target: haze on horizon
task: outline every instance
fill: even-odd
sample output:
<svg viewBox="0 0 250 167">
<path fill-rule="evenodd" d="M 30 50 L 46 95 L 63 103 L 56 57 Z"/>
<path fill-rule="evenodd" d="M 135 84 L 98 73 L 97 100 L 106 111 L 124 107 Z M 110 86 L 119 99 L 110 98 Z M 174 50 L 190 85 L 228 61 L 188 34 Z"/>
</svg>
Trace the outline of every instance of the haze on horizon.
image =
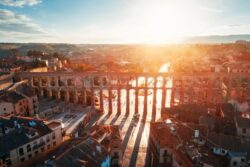
<svg viewBox="0 0 250 167">
<path fill-rule="evenodd" d="M 170 43 L 181 42 L 184 38 L 192 36 L 217 35 L 246 34 L 250 34 L 250 1 L 238 0 L 178 0 L 174 1 L 170 0 L 71 0 L 8 0 L 0 0 L 0 42 L 36 42 L 59 43 Z"/>
</svg>

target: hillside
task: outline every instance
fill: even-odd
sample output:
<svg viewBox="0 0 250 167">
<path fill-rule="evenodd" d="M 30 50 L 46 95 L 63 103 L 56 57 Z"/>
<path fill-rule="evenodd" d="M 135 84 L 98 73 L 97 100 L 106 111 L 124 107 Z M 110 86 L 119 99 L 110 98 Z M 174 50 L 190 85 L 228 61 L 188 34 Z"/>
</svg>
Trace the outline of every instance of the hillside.
<svg viewBox="0 0 250 167">
<path fill-rule="evenodd" d="M 38 50 L 42 51 L 46 53 L 52 53 L 56 52 L 69 56 L 73 55 L 75 53 L 83 52 L 81 48 L 83 47 L 78 47 L 77 45 L 67 44 L 42 44 L 32 43 L 1 43 L 0 46 L 0 57 L 4 57 L 9 55 L 11 51 L 11 50 L 15 49 L 18 50 L 18 54 L 22 56 L 26 54 L 28 50 Z"/>
</svg>

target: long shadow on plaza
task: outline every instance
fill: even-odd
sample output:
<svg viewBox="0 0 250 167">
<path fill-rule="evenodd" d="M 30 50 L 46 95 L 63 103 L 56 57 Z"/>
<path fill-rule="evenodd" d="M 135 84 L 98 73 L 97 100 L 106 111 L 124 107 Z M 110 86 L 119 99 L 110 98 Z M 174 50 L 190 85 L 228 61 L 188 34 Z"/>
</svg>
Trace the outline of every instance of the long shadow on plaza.
<svg viewBox="0 0 250 167">
<path fill-rule="evenodd" d="M 113 119 L 111 120 L 110 125 L 113 125 L 115 122 L 121 115 L 117 115 L 119 114 L 115 115 Z"/>
<path fill-rule="evenodd" d="M 156 114 L 157 110 L 154 112 L 153 110 L 152 113 L 151 122 L 155 122 L 156 118 Z"/>
<path fill-rule="evenodd" d="M 104 124 L 106 120 L 110 117 L 110 114 L 107 113 L 105 117 L 103 117 L 101 121 L 99 123 L 100 125 Z"/>
<path fill-rule="evenodd" d="M 145 125 L 145 123 L 141 122 L 137 136 L 134 147 L 132 153 L 130 160 L 130 162 L 129 167 L 135 167 L 137 159 L 140 146 L 140 144 L 143 132 Z"/>
<path fill-rule="evenodd" d="M 128 115 L 124 115 L 121 121 L 120 128 L 120 130 L 122 130 L 129 116 Z"/>
<path fill-rule="evenodd" d="M 137 159 L 139 150 L 140 149 L 140 145 L 143 132 L 144 128 L 145 128 L 145 124 L 147 120 L 147 112 L 143 112 L 142 119 L 139 129 L 135 143 L 131 157 L 129 167 L 134 167 L 136 164 Z"/>
<path fill-rule="evenodd" d="M 91 128 L 95 123 L 96 125 L 97 120 L 98 122 L 99 117 L 100 116 L 96 115 L 93 120 L 88 123 L 85 128 L 87 129 Z"/>
<path fill-rule="evenodd" d="M 146 154 L 145 163 L 145 167 L 151 166 L 150 165 L 151 162 L 150 161 L 150 145 L 149 141 L 150 142 L 148 137 L 148 145 Z M 150 133 L 150 132 L 149 131 L 149 133 Z"/>
<path fill-rule="evenodd" d="M 133 121 L 131 121 L 125 136 L 123 140 L 122 149 L 123 147 L 123 155 L 124 155 L 128 142 L 131 134 L 134 127 L 134 125 Z"/>
</svg>

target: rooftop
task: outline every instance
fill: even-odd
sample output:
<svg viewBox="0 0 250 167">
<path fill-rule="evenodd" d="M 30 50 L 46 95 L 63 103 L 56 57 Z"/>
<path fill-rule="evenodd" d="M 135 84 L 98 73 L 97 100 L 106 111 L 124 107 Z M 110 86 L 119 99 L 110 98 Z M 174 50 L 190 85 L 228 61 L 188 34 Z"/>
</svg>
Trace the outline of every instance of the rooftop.
<svg viewBox="0 0 250 167">
<path fill-rule="evenodd" d="M 246 152 L 249 144 L 243 140 L 239 137 L 229 135 L 225 135 L 220 133 L 210 132 L 207 137 L 207 142 L 208 146 L 213 147 L 222 148 L 226 150 L 229 150 L 235 152 Z"/>
<path fill-rule="evenodd" d="M 90 129 L 89 133 L 92 138 L 96 140 L 103 146 L 108 150 L 110 150 L 111 143 L 115 141 L 119 141 L 121 145 L 122 143 L 122 141 L 120 133 L 119 126 L 117 125 L 96 125 Z"/>
<path fill-rule="evenodd" d="M 241 117 L 237 117 L 236 116 L 235 121 L 238 127 L 245 128 L 250 128 L 250 119 Z"/>
<path fill-rule="evenodd" d="M 31 141 L 35 139 L 45 135 L 51 132 L 52 131 L 49 127 L 45 125 L 43 121 L 36 119 L 29 118 L 25 117 L 17 117 L 13 116 L 11 117 L 0 117 L 1 134 L 0 137 L 0 155 L 2 155 L 6 154 L 11 150 L 30 142 Z"/>
<path fill-rule="evenodd" d="M 186 153 L 179 149 L 180 150 L 174 150 L 174 153 L 176 161 L 179 162 L 181 161 L 182 163 L 182 167 L 195 167 L 195 166 L 192 161 L 186 154 Z"/>
<path fill-rule="evenodd" d="M 170 127 L 172 126 L 168 125 L 164 122 L 152 122 L 150 125 L 150 132 L 154 137 L 156 141 L 157 141 L 160 146 L 166 146 L 173 147 L 177 145 L 178 144 L 178 140 L 175 139 L 171 133 Z M 172 130 L 174 128 L 173 126 Z"/>
<path fill-rule="evenodd" d="M 54 129 L 58 127 L 61 127 L 61 123 L 57 121 L 52 121 L 46 124 L 50 129 Z"/>
<path fill-rule="evenodd" d="M 11 102 L 16 103 L 21 100 L 24 99 L 25 99 L 25 97 L 13 91 L 11 92 L 6 92 L 0 96 L 0 103 L 2 101 L 7 102 Z"/>
<path fill-rule="evenodd" d="M 35 96 L 36 94 L 34 90 L 32 88 L 25 85 L 22 85 L 18 87 L 17 88 L 16 90 L 22 94 L 29 97 Z"/>
<path fill-rule="evenodd" d="M 168 124 L 164 122 L 155 122 L 151 124 L 151 135 L 153 135 L 155 139 L 158 143 L 161 148 L 166 146 L 172 148 L 177 162 L 181 162 L 183 167 L 189 167 L 196 166 L 196 164 L 204 165 L 205 164 L 217 167 L 223 166 L 220 157 L 216 157 L 211 151 L 209 147 L 206 147 L 204 138 L 206 138 L 207 131 L 206 127 L 198 124 L 190 123 L 175 122 L 172 124 Z M 198 131 L 198 136 L 195 135 L 195 131 Z M 170 127 L 175 127 L 173 128 Z"/>
<path fill-rule="evenodd" d="M 10 74 L 10 72 L 0 72 L 0 77 L 5 76 L 11 75 Z"/>
<path fill-rule="evenodd" d="M 82 142 L 74 147 L 73 147 L 61 157 L 60 158 L 56 160 L 56 164 L 61 167 L 67 167 L 71 166 L 78 167 L 82 167 L 82 163 L 80 162 L 87 162 L 87 164 L 91 167 L 101 166 L 102 163 L 107 163 L 108 160 L 109 162 L 109 155 L 106 149 L 95 140 L 95 139 L 92 138 L 88 138 Z"/>
<path fill-rule="evenodd" d="M 98 140 L 102 135 L 106 133 L 109 134 L 110 134 L 111 139 L 116 139 L 121 140 L 121 137 L 119 127 L 118 125 L 95 125 L 92 129 L 91 128 L 89 133 L 90 133 L 92 137 Z"/>
</svg>

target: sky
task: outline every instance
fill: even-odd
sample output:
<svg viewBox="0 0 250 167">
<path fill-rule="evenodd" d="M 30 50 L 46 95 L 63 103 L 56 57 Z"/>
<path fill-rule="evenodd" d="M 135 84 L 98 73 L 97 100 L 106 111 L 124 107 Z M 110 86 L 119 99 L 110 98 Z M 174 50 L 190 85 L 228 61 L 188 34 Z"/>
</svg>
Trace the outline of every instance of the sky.
<svg viewBox="0 0 250 167">
<path fill-rule="evenodd" d="M 0 42 L 35 42 L 58 43 L 76 43 L 80 44 L 91 43 L 168 43 L 181 41 L 185 37 L 216 35 L 250 34 L 250 0 L 153 0 L 0 0 Z"/>
</svg>

